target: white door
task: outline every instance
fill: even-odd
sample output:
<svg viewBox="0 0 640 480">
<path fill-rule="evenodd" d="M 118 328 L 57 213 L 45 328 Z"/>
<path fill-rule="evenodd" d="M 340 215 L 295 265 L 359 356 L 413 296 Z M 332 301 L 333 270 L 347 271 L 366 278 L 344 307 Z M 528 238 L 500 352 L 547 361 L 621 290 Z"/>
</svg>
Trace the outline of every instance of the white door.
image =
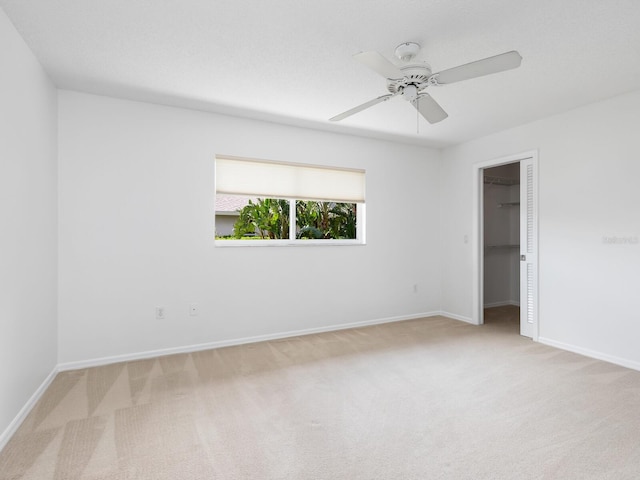
<svg viewBox="0 0 640 480">
<path fill-rule="evenodd" d="M 537 241 L 538 237 L 537 226 L 537 172 L 532 158 L 520 161 L 520 202 L 521 206 L 520 223 L 520 334 L 537 340 L 538 333 L 537 328 L 538 323 L 537 300 L 538 291 L 537 250 Z"/>
</svg>

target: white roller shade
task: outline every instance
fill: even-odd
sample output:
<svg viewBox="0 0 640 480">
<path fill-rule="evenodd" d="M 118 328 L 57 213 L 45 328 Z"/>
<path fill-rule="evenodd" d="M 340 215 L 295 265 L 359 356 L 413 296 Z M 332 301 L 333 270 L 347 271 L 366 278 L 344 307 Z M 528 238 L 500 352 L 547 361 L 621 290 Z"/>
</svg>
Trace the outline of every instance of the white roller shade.
<svg viewBox="0 0 640 480">
<path fill-rule="evenodd" d="M 357 170 L 314 166 L 217 156 L 216 161 L 216 193 L 305 200 L 332 201 L 350 203 L 365 203 L 365 171 Z"/>
</svg>

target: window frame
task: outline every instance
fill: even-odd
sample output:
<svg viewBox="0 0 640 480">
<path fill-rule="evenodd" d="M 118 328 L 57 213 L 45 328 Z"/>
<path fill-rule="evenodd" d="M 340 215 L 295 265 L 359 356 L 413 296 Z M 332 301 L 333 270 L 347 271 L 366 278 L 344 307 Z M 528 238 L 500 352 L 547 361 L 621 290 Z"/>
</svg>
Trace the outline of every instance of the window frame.
<svg viewBox="0 0 640 480">
<path fill-rule="evenodd" d="M 297 215 L 296 202 L 311 200 L 307 198 L 281 198 L 289 201 L 289 239 L 216 239 L 214 234 L 214 246 L 219 247 L 264 247 L 303 246 L 357 246 L 366 245 L 366 203 L 357 201 L 331 200 L 324 199 L 319 201 L 325 202 L 352 203 L 356 205 L 356 239 L 296 239 L 297 227 Z M 340 170 L 351 170 L 339 167 L 330 167 L 307 164 L 289 163 L 255 159 L 244 159 L 251 161 L 269 163 L 283 163 L 287 165 L 316 168 Z M 235 193 L 224 191 L 222 195 L 246 195 L 246 193 Z M 220 155 L 215 158 L 236 159 L 241 158 Z M 213 228 L 214 232 L 216 227 L 215 216 L 215 204 L 214 207 L 214 221 Z M 214 197 L 218 193 L 216 181 L 214 189 Z M 366 182 L 366 171 L 360 170 L 364 176 L 363 180 Z M 278 198 L 261 195 L 260 198 Z"/>
</svg>

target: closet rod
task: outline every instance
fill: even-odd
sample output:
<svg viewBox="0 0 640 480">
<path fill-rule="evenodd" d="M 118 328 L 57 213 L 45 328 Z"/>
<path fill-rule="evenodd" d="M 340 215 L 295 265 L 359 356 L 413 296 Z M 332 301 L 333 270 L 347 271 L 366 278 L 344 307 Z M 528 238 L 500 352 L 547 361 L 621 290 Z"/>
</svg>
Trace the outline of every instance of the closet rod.
<svg viewBox="0 0 640 480">
<path fill-rule="evenodd" d="M 485 184 L 492 184 L 497 185 L 508 186 L 519 185 L 520 182 L 519 179 L 508 178 L 496 176 L 484 175 L 483 179 Z"/>
</svg>

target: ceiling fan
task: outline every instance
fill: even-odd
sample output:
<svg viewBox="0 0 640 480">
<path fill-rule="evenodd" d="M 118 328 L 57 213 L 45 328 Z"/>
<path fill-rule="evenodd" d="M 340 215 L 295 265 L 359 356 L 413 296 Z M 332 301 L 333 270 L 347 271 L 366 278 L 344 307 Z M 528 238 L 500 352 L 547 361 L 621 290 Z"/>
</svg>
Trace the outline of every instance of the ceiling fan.
<svg viewBox="0 0 640 480">
<path fill-rule="evenodd" d="M 520 66 L 522 58 L 517 51 L 512 51 L 465 64 L 432 74 L 430 66 L 423 62 L 417 62 L 411 63 L 420 50 L 420 45 L 413 42 L 407 42 L 398 46 L 395 51 L 395 56 L 401 60 L 405 65 L 397 66 L 375 51 L 363 52 L 353 56 L 357 61 L 386 78 L 388 94 L 383 95 L 353 108 L 331 118 L 330 121 L 339 121 L 366 109 L 400 95 L 411 104 L 431 125 L 443 120 L 449 116 L 436 101 L 425 91 L 427 87 L 444 85 L 504 71 L 516 68 Z"/>
</svg>

